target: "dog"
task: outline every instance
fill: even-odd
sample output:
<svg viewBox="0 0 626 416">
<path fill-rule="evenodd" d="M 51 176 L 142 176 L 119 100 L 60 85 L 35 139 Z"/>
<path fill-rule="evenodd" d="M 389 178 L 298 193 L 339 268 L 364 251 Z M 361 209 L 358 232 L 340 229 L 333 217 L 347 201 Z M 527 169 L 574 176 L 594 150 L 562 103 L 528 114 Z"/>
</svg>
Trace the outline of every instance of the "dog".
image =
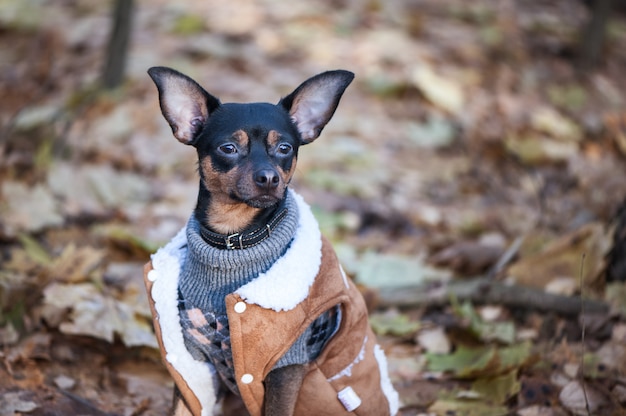
<svg viewBox="0 0 626 416">
<path fill-rule="evenodd" d="M 143 271 L 162 357 L 176 384 L 173 415 L 207 415 L 232 410 L 232 397 L 238 397 L 245 407 L 230 413 L 275 416 L 299 415 L 384 415 L 397 413 L 398 397 L 389 380 L 385 356 L 369 326 L 366 306 L 357 288 L 344 273 L 330 244 L 324 239 L 307 203 L 288 187 L 294 174 L 300 147 L 316 140 L 335 112 L 343 94 L 355 75 L 345 70 L 328 71 L 309 78 L 275 105 L 268 103 L 223 103 L 188 76 L 167 67 L 153 67 L 147 71 L 157 87 L 161 111 L 177 140 L 196 149 L 198 158 L 199 186 L 197 203 L 187 225 L 174 239 L 154 255 Z"/>
</svg>

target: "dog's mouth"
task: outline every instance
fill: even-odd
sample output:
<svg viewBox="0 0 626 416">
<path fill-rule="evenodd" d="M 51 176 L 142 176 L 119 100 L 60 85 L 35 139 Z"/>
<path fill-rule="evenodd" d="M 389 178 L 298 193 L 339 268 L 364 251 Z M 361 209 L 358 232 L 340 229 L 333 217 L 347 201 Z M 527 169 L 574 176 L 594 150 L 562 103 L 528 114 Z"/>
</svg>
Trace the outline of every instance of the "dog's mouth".
<svg viewBox="0 0 626 416">
<path fill-rule="evenodd" d="M 275 205 L 282 199 L 277 196 L 272 194 L 264 194 L 246 199 L 245 202 L 248 205 L 254 208 L 268 208 Z"/>
</svg>

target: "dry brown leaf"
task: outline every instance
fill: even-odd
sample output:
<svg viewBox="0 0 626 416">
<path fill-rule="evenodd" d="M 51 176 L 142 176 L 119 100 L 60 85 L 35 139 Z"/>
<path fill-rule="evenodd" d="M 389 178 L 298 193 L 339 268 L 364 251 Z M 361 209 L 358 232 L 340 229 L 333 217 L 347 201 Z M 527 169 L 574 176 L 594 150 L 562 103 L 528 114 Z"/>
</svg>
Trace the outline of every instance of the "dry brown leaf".
<svg viewBox="0 0 626 416">
<path fill-rule="evenodd" d="M 437 354 L 448 354 L 451 350 L 451 343 L 443 328 L 439 327 L 429 328 L 420 330 L 416 338 L 419 345 L 427 352 Z"/>
<path fill-rule="evenodd" d="M 565 412 L 558 408 L 543 406 L 534 405 L 534 406 L 525 407 L 517 411 L 516 415 L 519 416 L 567 416 Z"/>
<path fill-rule="evenodd" d="M 19 182 L 5 181 L 2 185 L 0 191 L 0 231 L 9 236 L 14 236 L 23 231 L 32 232 L 39 231 L 46 227 L 59 225 L 63 223 L 63 217 L 61 216 L 58 204 L 49 190 L 49 189 L 41 185 L 37 185 L 31 188 Z"/>
<path fill-rule="evenodd" d="M 438 74 L 429 66 L 425 63 L 421 63 L 413 72 L 412 76 L 412 80 L 416 87 L 425 95 L 427 99 L 440 108 L 454 114 L 458 114 L 462 109 L 465 103 L 465 98 L 463 90 L 460 84 L 454 79 L 450 77 L 444 77 Z"/>
<path fill-rule="evenodd" d="M 28 394 L 24 392 L 4 392 L 0 397 L 0 416 L 13 416 L 17 414 L 27 413 L 31 412 L 39 407 L 36 403 L 28 399 L 24 399 Z"/>
<path fill-rule="evenodd" d="M 609 402 L 606 396 L 592 385 L 587 383 L 584 388 L 580 381 L 574 380 L 564 386 L 559 395 L 559 399 L 562 405 L 574 414 L 578 416 L 587 416 L 591 411 L 591 414 L 598 414 L 599 409 L 608 405 Z"/>
<path fill-rule="evenodd" d="M 71 310 L 68 320 L 61 323 L 59 327 L 62 333 L 70 334 L 87 335 L 113 342 L 115 334 L 118 334 L 127 346 L 147 346 L 157 348 L 156 340 L 152 331 L 152 327 L 147 318 L 140 313 L 146 313 L 143 307 L 139 312 L 136 305 L 121 301 L 105 294 L 94 285 L 90 283 L 68 284 L 53 283 L 44 289 L 45 304 L 59 308 Z"/>
<path fill-rule="evenodd" d="M 502 254 L 504 250 L 504 246 L 493 244 L 489 244 L 473 241 L 460 241 L 437 252 L 429 259 L 433 264 L 440 267 L 448 267 L 459 273 L 470 275 L 482 272 L 495 263 Z"/>
<path fill-rule="evenodd" d="M 529 255 L 521 259 L 508 268 L 507 273 L 516 283 L 528 286 L 544 288 L 555 279 L 567 278 L 574 279 L 578 288 L 581 274 L 585 288 L 597 290 L 603 286 L 603 282 L 599 279 L 605 263 L 605 256 L 610 248 L 611 240 L 603 225 L 598 223 L 590 223 L 553 241 L 538 253 Z"/>
<path fill-rule="evenodd" d="M 52 280 L 70 283 L 75 283 L 85 281 L 89 279 L 91 274 L 102 264 L 106 255 L 106 251 L 87 246 L 77 248 L 75 244 L 70 243 L 63 251 L 46 269 L 49 274 L 49 278 Z"/>
</svg>

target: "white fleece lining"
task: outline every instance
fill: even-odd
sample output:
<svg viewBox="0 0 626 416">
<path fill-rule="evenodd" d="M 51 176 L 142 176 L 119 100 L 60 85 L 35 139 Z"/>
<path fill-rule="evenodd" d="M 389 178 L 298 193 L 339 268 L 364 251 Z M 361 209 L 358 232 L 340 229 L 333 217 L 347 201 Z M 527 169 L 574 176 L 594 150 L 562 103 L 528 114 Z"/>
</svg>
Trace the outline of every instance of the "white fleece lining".
<svg viewBox="0 0 626 416">
<path fill-rule="evenodd" d="M 352 376 L 352 369 L 354 365 L 360 363 L 365 358 L 365 354 L 366 344 L 368 340 L 368 336 L 365 336 L 363 342 L 362 346 L 356 358 L 346 367 L 338 373 L 327 379 L 328 382 L 331 382 L 345 376 L 350 377 Z"/>
<path fill-rule="evenodd" d="M 202 408 L 202 416 L 210 416 L 216 403 L 216 372 L 211 362 L 196 361 L 185 347 L 182 329 L 179 319 L 178 302 L 178 282 L 182 259 L 184 259 L 186 250 L 186 227 L 183 227 L 171 241 L 151 256 L 153 270 L 149 272 L 148 277 L 153 283 L 151 294 L 157 314 L 167 361 L 178 371 L 199 400 Z M 290 190 L 298 206 L 299 214 L 299 221 L 294 238 L 288 250 L 270 269 L 236 291 L 246 302 L 277 311 L 293 309 L 308 296 L 309 290 L 317 275 L 321 264 L 322 239 L 318 224 L 309 207 L 301 196 Z"/>
<path fill-rule="evenodd" d="M 261 274 L 255 279 L 238 289 L 235 293 L 242 297 L 247 303 L 256 304 L 266 309 L 271 309 L 279 312 L 293 309 L 308 296 L 309 291 L 318 273 L 321 263 L 322 240 L 318 224 L 308 204 L 296 193 L 290 190 L 297 204 L 299 213 L 299 220 L 293 241 L 286 253 L 275 262 L 267 272 Z"/>
<path fill-rule="evenodd" d="M 389 377 L 387 360 L 383 350 L 377 343 L 374 347 L 374 354 L 379 366 L 381 388 L 389 403 L 389 407 L 390 415 L 396 415 L 399 409 L 399 395 L 393 386 Z"/>
<path fill-rule="evenodd" d="M 178 371 L 199 400 L 202 410 L 202 416 L 211 416 L 216 402 L 216 394 L 214 385 L 216 373 L 212 364 L 195 360 L 185 347 L 182 329 L 179 319 L 178 302 L 178 280 L 180 269 L 180 260 L 184 257 L 185 247 L 187 243 L 185 229 L 184 227 L 167 245 L 157 251 L 152 257 L 153 270 L 149 272 L 148 277 L 153 283 L 151 293 L 157 314 L 167 361 Z"/>
</svg>

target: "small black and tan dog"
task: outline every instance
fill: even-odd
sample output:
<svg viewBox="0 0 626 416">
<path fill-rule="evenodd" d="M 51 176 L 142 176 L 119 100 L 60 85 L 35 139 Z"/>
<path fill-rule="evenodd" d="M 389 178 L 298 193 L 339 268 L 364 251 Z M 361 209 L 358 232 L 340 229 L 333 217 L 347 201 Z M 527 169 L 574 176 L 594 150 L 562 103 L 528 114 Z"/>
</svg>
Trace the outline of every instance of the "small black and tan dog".
<svg viewBox="0 0 626 416">
<path fill-rule="evenodd" d="M 394 413 L 397 409 L 397 395 L 389 383 L 384 355 L 368 325 L 365 305 L 358 291 L 346 277 L 327 241 L 321 236 L 306 204 L 288 186 L 294 173 L 300 146 L 313 142 L 334 114 L 342 95 L 355 75 L 343 70 L 325 72 L 309 79 L 275 105 L 267 103 L 222 103 L 189 77 L 167 67 L 153 67 L 148 72 L 158 89 L 161 109 L 177 140 L 197 149 L 200 181 L 197 203 L 181 243 L 175 248 L 182 253 L 180 276 L 176 276 L 179 329 L 184 335 L 177 338 L 196 361 L 211 364 L 213 377 L 203 387 L 196 374 L 188 374 L 176 365 L 186 353 L 174 352 L 165 343 L 164 314 L 151 283 L 147 283 L 151 297 L 155 326 L 163 356 L 180 392 L 174 414 L 213 414 L 210 400 L 200 398 L 203 389 L 214 391 L 216 399 L 229 392 L 241 397 L 251 415 L 331 415 L 346 414 L 379 415 Z M 151 282 L 158 278 L 156 253 L 145 274 Z"/>
</svg>

